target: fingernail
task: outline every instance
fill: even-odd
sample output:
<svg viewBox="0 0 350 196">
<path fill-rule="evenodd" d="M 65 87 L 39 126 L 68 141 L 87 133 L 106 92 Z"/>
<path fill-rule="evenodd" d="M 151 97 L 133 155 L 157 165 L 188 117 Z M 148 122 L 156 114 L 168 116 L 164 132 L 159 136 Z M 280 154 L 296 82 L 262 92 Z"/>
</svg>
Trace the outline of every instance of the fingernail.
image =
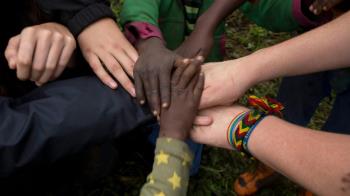
<svg viewBox="0 0 350 196">
<path fill-rule="evenodd" d="M 162 106 L 164 108 L 168 107 L 168 103 L 163 103 Z"/>
<path fill-rule="evenodd" d="M 145 104 L 145 100 L 141 100 L 140 103 L 141 105 Z"/>
<path fill-rule="evenodd" d="M 115 82 L 110 82 L 110 87 L 114 89 L 117 88 L 117 83 Z"/>
<path fill-rule="evenodd" d="M 185 64 L 189 63 L 189 59 L 185 58 L 187 59 L 183 59 L 183 63 L 185 63 Z"/>
<path fill-rule="evenodd" d="M 195 58 L 199 61 L 204 61 L 204 57 L 202 56 L 198 56 Z"/>
<path fill-rule="evenodd" d="M 132 87 L 131 92 L 132 97 L 136 97 L 136 92 L 134 88 L 133 89 Z"/>
<path fill-rule="evenodd" d="M 155 109 L 153 112 L 154 117 L 155 115 L 156 117 L 158 113 Z"/>
</svg>

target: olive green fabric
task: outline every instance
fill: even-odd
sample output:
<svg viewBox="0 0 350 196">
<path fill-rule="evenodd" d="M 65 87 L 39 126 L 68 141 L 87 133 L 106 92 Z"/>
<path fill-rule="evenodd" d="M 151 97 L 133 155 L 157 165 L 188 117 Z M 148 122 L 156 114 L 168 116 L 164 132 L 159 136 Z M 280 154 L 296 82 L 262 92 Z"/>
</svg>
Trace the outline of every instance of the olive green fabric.
<svg viewBox="0 0 350 196">
<path fill-rule="evenodd" d="M 169 138 L 158 138 L 156 145 L 155 156 L 154 160 L 153 169 L 151 173 L 147 178 L 147 182 L 142 188 L 140 194 L 142 196 L 185 196 L 187 193 L 188 184 L 189 180 L 189 173 L 191 165 L 193 161 L 193 155 L 189 148 L 187 144 L 182 141 Z"/>
</svg>

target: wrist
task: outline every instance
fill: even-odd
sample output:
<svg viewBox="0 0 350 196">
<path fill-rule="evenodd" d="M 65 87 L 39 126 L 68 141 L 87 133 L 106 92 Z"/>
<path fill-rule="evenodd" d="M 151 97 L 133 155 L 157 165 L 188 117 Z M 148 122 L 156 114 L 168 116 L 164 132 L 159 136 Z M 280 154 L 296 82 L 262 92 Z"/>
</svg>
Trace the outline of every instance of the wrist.
<svg viewBox="0 0 350 196">
<path fill-rule="evenodd" d="M 266 116 L 255 128 L 254 132 L 251 133 L 250 138 L 247 144 L 250 152 L 253 156 L 259 158 L 259 145 L 260 147 L 262 143 L 267 142 L 271 142 L 272 139 L 270 137 L 269 139 L 270 131 L 272 131 L 274 126 L 277 125 L 277 122 L 282 120 L 278 118 L 278 117 L 270 115 L 268 116 Z"/>
<path fill-rule="evenodd" d="M 184 141 L 189 137 L 186 134 L 181 131 L 164 131 L 160 130 L 159 135 L 159 137 L 162 137 L 175 139 L 183 141 Z"/>
<path fill-rule="evenodd" d="M 209 16 L 207 16 L 207 13 L 204 13 L 198 18 L 195 26 L 194 32 L 197 32 L 202 34 L 206 34 L 212 36 L 213 36 L 214 33 L 216 28 L 219 23 L 219 22 L 214 20 Z"/>
<path fill-rule="evenodd" d="M 248 87 L 249 88 L 261 82 L 263 82 L 270 79 L 273 79 L 272 74 L 273 72 L 269 71 L 270 69 L 271 63 L 269 57 L 269 55 L 264 51 L 267 49 L 261 49 L 247 56 L 237 59 L 238 65 L 237 65 L 239 70 L 243 70 L 247 74 L 241 73 L 241 74 L 245 75 L 249 75 L 248 76 L 242 78 L 243 81 Z M 233 77 L 236 75 L 233 71 L 232 73 Z"/>
<path fill-rule="evenodd" d="M 248 146 L 250 140 L 252 135 L 260 124 L 266 117 L 270 115 L 274 115 L 279 117 L 283 117 L 281 111 L 284 108 L 282 104 L 273 99 L 266 97 L 261 98 L 254 96 L 249 96 L 248 101 L 249 104 L 253 109 L 246 112 L 243 112 L 233 119 L 228 127 L 227 131 L 227 135 L 228 143 L 232 145 L 233 149 L 237 150 L 243 154 L 250 156 L 251 151 Z"/>
<path fill-rule="evenodd" d="M 145 39 L 141 39 L 136 45 L 137 50 L 141 53 L 147 51 L 152 51 L 158 48 L 162 49 L 166 47 L 164 45 L 162 40 L 163 39 L 161 39 L 157 37 L 152 37 Z"/>
</svg>

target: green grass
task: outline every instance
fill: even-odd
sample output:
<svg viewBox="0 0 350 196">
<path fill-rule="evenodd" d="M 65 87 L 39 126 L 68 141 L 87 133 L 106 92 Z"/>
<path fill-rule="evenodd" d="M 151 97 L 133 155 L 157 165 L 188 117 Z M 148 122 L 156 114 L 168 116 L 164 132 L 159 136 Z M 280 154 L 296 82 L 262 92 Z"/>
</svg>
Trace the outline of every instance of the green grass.
<svg viewBox="0 0 350 196">
<path fill-rule="evenodd" d="M 199 196 L 208 196 L 215 195 L 219 196 L 226 195 L 235 195 L 232 185 L 235 178 L 244 171 L 254 169 L 255 162 L 250 160 L 243 160 L 237 153 L 221 149 L 210 147 L 205 147 L 203 153 L 201 165 L 198 175 L 191 178 L 188 195 Z M 251 23 L 238 12 L 236 12 L 227 19 L 227 50 L 228 54 L 227 59 L 237 58 L 251 53 L 259 49 L 275 44 L 292 37 L 296 33 L 273 33 L 266 30 Z M 142 152 L 134 152 L 121 162 L 115 172 L 103 180 L 93 189 L 81 190 L 81 195 L 98 196 L 121 195 L 138 195 L 140 189 L 151 169 L 151 163 L 144 160 Z M 278 181 L 271 186 L 260 191 L 257 195 L 263 196 L 280 195 L 292 196 L 297 194 L 299 187 L 285 178 L 281 177 Z M 315 128 L 320 128 L 327 117 L 334 97 L 332 97 L 324 100 L 310 123 L 310 127 Z M 249 94 L 276 96 L 280 82 L 280 78 L 275 80 L 263 83 L 258 85 L 247 92 Z M 119 8 L 115 8 L 117 13 Z"/>
</svg>

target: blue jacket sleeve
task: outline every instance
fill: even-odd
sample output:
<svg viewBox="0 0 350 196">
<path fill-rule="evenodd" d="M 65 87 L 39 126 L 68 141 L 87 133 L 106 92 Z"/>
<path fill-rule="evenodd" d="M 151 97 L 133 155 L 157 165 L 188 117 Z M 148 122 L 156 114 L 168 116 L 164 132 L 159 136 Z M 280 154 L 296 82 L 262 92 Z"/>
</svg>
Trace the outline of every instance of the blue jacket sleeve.
<svg viewBox="0 0 350 196">
<path fill-rule="evenodd" d="M 81 151 L 89 145 L 98 144 L 116 137 L 137 127 L 151 120 L 152 116 L 148 111 L 142 108 L 130 97 L 126 91 L 121 88 L 117 90 L 112 90 L 106 87 L 96 77 L 82 77 L 73 79 L 55 82 L 35 90 L 23 97 L 16 99 L 12 99 L 0 96 L 0 177 L 8 175 L 20 168 L 32 163 L 45 161 L 46 162 L 53 162 L 67 155 L 73 154 Z"/>
</svg>

